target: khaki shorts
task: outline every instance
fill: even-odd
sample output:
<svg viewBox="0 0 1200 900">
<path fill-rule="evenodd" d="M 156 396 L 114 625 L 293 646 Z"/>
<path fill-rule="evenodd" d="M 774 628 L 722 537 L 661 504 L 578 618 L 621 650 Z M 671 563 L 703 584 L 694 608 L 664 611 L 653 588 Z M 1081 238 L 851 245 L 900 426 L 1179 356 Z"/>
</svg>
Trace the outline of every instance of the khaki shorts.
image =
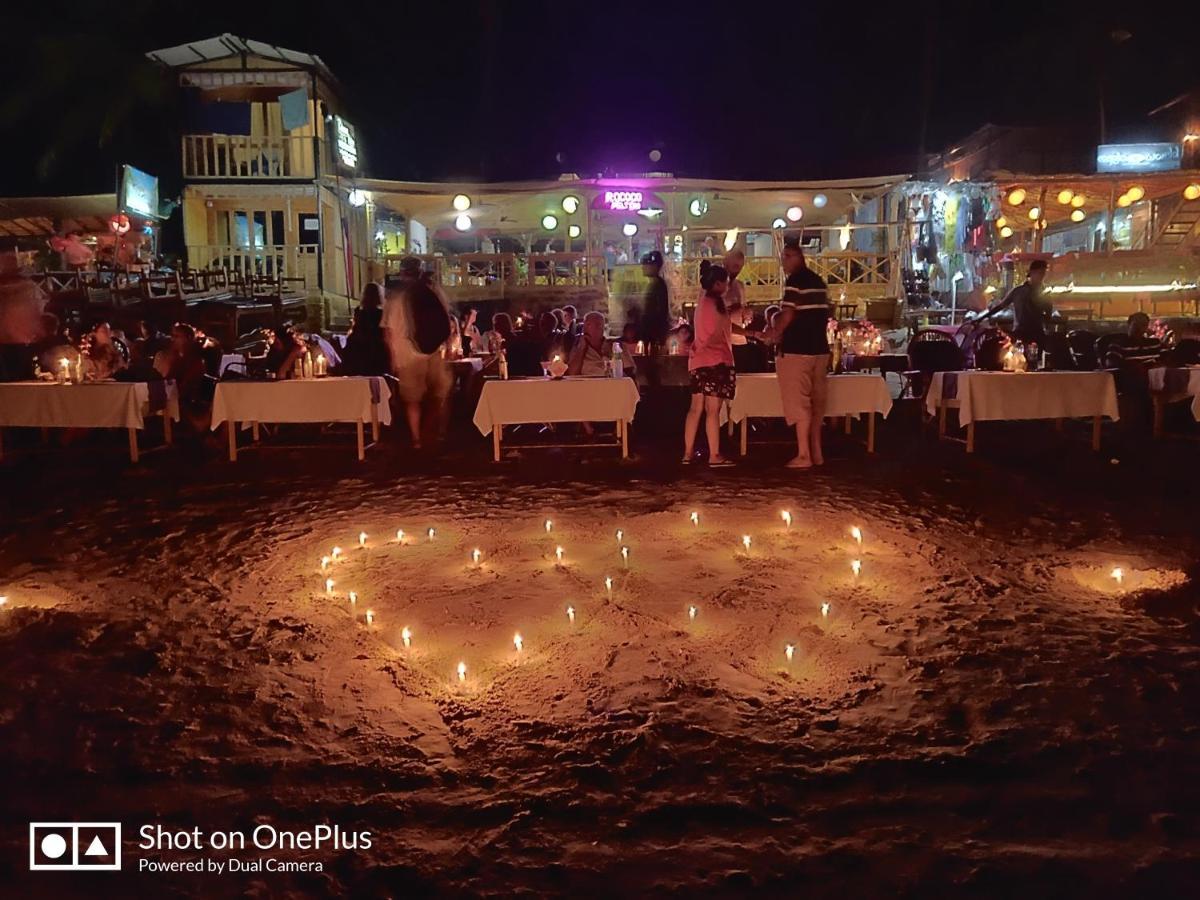
<svg viewBox="0 0 1200 900">
<path fill-rule="evenodd" d="M 829 354 L 812 355 L 792 354 L 779 354 L 776 359 L 776 372 L 779 385 L 784 416 L 789 425 L 794 425 L 802 417 L 823 418 L 826 405 L 827 388 L 826 377 L 830 358 Z"/>
<path fill-rule="evenodd" d="M 398 383 L 398 394 L 405 403 L 420 403 L 427 399 L 442 400 L 449 394 L 451 387 L 451 378 L 448 366 L 438 352 L 428 355 L 416 353 L 408 356 L 395 373 Z"/>
</svg>

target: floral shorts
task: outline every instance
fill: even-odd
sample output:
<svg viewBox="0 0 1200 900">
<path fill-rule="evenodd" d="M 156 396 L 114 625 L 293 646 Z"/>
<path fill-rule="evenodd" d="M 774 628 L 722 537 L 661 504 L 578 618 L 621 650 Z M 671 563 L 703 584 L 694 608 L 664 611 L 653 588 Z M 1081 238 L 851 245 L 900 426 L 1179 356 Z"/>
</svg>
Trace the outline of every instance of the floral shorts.
<svg viewBox="0 0 1200 900">
<path fill-rule="evenodd" d="M 690 379 L 691 393 L 717 397 L 726 400 L 733 400 L 735 393 L 735 373 L 733 368 L 725 364 L 720 364 L 715 366 L 702 367 L 692 370 L 689 374 Z"/>
</svg>

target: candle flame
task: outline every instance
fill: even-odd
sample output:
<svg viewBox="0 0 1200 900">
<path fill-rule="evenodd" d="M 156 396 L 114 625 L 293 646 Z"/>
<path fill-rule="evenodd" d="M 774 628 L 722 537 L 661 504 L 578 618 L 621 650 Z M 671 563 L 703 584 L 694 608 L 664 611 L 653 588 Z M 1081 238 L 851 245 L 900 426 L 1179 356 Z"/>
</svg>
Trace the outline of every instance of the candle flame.
<svg viewBox="0 0 1200 900">
<path fill-rule="evenodd" d="M 342 554 L 342 550 L 339 546 L 334 546 L 331 551 L 331 557 L 333 561 L 337 561 Z"/>
<path fill-rule="evenodd" d="M 360 532 L 358 536 L 359 547 L 365 547 L 367 539 L 367 532 Z"/>
<path fill-rule="evenodd" d="M 827 618 L 831 607 L 828 602 L 823 602 L 821 605 L 821 616 Z"/>
<path fill-rule="evenodd" d="M 607 591 L 611 594 L 612 588 L 612 584 L 613 582 L 611 577 L 605 576 L 605 586 Z"/>
<path fill-rule="evenodd" d="M 557 546 L 555 552 L 558 563 L 562 561 L 564 553 L 564 548 L 561 546 Z"/>
<path fill-rule="evenodd" d="M 330 563 L 330 556 L 322 556 L 320 562 L 320 567 L 321 571 L 326 571 Z"/>
<path fill-rule="evenodd" d="M 513 638 L 513 642 L 517 652 L 520 653 L 523 648 L 523 639 L 520 633 L 516 633 Z"/>
<path fill-rule="evenodd" d="M 1111 571 L 1111 576 L 1118 584 L 1122 583 L 1124 575 L 1123 569 L 1120 567 L 1116 567 Z"/>
<path fill-rule="evenodd" d="M 552 520 L 546 519 L 544 523 L 544 528 L 547 533 L 551 532 L 553 525 Z"/>
<path fill-rule="evenodd" d="M 688 614 L 690 620 L 694 621 L 698 612 L 698 608 L 694 605 L 690 605 L 688 609 Z"/>
<path fill-rule="evenodd" d="M 694 526 L 698 525 L 699 517 L 698 512 L 694 511 L 690 513 L 690 521 Z"/>
<path fill-rule="evenodd" d="M 570 622 L 574 625 L 575 617 L 575 609 L 571 606 L 567 606 L 566 611 L 568 617 Z"/>
<path fill-rule="evenodd" d="M 861 570 L 861 561 L 857 559 L 851 561 L 851 566 L 854 576 L 856 577 L 860 574 Z"/>
<path fill-rule="evenodd" d="M 467 669 L 465 662 L 460 662 L 457 667 L 457 673 L 459 681 L 465 681 Z"/>
<path fill-rule="evenodd" d="M 410 647 L 412 634 L 409 628 L 406 626 L 402 628 L 401 635 L 403 643 L 406 648 Z"/>
<path fill-rule="evenodd" d="M 789 527 L 792 523 L 792 515 L 789 510 L 785 510 L 781 512 L 781 517 L 787 527 Z"/>
<path fill-rule="evenodd" d="M 335 583 L 332 578 L 327 578 L 325 581 L 325 588 L 327 594 L 332 594 Z"/>
<path fill-rule="evenodd" d="M 348 594 L 348 599 L 351 605 L 355 605 L 357 601 L 357 595 L 355 591 L 349 591 Z"/>
<path fill-rule="evenodd" d="M 434 540 L 435 534 L 435 529 L 431 527 L 427 531 L 427 536 L 430 541 Z"/>
<path fill-rule="evenodd" d="M 788 661 L 792 661 L 795 649 L 793 645 L 787 644 L 785 647 L 785 654 Z"/>
<path fill-rule="evenodd" d="M 629 554 L 629 548 L 626 546 L 621 546 L 620 552 L 622 556 L 624 561 L 627 562 Z"/>
<path fill-rule="evenodd" d="M 751 544 L 751 537 L 748 535 L 743 535 L 742 539 L 742 543 L 745 549 L 749 551 Z"/>
<path fill-rule="evenodd" d="M 850 527 L 850 533 L 853 539 L 860 545 L 863 543 L 863 537 L 862 532 L 859 526 L 855 525 Z"/>
<path fill-rule="evenodd" d="M 402 543 L 404 539 L 404 530 L 397 530 L 396 535 L 396 541 Z"/>
<path fill-rule="evenodd" d="M 622 529 L 618 529 L 616 532 L 616 539 L 618 543 L 622 542 L 624 534 Z"/>
<path fill-rule="evenodd" d="M 481 551 L 477 548 L 472 550 L 471 556 L 473 563 L 478 564 L 480 560 L 481 556 Z"/>
<path fill-rule="evenodd" d="M 8 596 L 0 596 L 0 608 L 6 606 L 8 602 Z M 572 618 L 573 621 L 573 615 Z"/>
<path fill-rule="evenodd" d="M 367 609 L 365 616 L 367 625 L 372 625 L 375 617 L 373 610 Z"/>
</svg>

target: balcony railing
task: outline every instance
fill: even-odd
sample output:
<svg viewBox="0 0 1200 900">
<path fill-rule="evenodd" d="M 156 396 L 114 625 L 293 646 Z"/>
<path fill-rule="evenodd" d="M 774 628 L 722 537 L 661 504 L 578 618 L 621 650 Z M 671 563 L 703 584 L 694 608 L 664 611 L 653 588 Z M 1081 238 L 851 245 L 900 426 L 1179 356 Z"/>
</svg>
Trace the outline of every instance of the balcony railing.
<svg viewBox="0 0 1200 900">
<path fill-rule="evenodd" d="M 304 279 L 305 289 L 315 289 L 317 282 L 317 253 L 319 248 L 315 245 L 276 245 L 252 247 L 232 245 L 187 245 L 188 266 L 193 269 L 225 268 L 232 272 L 239 272 L 247 281 L 255 276 L 290 279 Z"/>
<path fill-rule="evenodd" d="M 191 179 L 309 179 L 314 177 L 313 140 L 312 136 L 260 136 L 209 134 L 189 134 L 182 137 L 182 165 L 184 177 Z"/>
</svg>

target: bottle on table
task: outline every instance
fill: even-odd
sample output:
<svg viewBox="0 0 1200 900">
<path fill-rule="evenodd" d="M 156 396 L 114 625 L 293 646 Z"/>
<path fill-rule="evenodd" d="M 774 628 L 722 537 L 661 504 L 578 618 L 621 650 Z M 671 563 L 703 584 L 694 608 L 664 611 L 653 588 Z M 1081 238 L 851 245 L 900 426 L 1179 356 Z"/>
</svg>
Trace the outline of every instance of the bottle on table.
<svg viewBox="0 0 1200 900">
<path fill-rule="evenodd" d="M 509 376 L 508 362 L 505 350 L 502 348 L 498 354 L 498 367 L 500 378 L 503 380 L 508 380 Z"/>
<path fill-rule="evenodd" d="M 615 340 L 612 345 L 612 373 L 613 377 L 620 378 L 624 377 L 622 351 L 621 344 Z"/>
</svg>

